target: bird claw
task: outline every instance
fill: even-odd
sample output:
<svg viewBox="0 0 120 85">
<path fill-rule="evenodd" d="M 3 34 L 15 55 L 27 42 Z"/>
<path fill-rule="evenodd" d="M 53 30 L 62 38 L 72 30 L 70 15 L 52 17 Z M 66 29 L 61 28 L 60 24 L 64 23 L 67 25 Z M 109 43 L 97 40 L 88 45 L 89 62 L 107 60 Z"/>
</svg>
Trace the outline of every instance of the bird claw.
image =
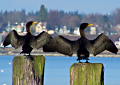
<svg viewBox="0 0 120 85">
<path fill-rule="evenodd" d="M 84 63 L 79 60 L 78 64 L 79 63 Z"/>
<path fill-rule="evenodd" d="M 85 63 L 90 63 L 88 62 L 89 58 L 88 61 L 87 59 Z"/>
</svg>

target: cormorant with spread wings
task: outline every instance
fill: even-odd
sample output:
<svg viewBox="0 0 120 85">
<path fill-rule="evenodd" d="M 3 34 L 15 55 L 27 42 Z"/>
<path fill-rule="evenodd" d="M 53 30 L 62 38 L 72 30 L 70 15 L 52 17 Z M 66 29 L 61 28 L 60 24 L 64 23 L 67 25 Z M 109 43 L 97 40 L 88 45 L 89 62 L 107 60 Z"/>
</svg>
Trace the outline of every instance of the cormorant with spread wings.
<svg viewBox="0 0 120 85">
<path fill-rule="evenodd" d="M 5 39 L 3 44 L 4 46 L 5 47 L 10 44 L 16 49 L 20 47 L 22 47 L 22 52 L 21 53 L 27 54 L 26 53 L 30 55 L 31 52 L 33 48 L 39 49 L 39 48 L 43 46 L 51 40 L 52 38 L 48 33 L 44 31 L 38 35 L 36 36 L 32 35 L 30 28 L 30 26 L 38 22 L 29 21 L 28 23 L 27 21 L 26 28 L 27 34 L 24 36 L 19 35 L 15 30 L 13 30 L 9 33 Z"/>
<path fill-rule="evenodd" d="M 94 24 L 82 23 L 80 26 L 79 30 L 80 32 L 81 38 L 79 38 L 79 39 L 75 41 L 70 41 L 72 40 L 67 39 L 60 35 L 54 38 L 48 43 L 44 46 L 43 47 L 43 51 L 46 52 L 56 52 L 56 51 L 63 54 L 70 56 L 72 56 L 73 53 L 77 53 L 77 56 L 79 61 L 79 63 L 81 59 L 85 59 L 87 63 L 88 61 L 89 53 L 93 54 L 95 56 L 100 53 L 104 51 L 105 50 L 107 50 L 113 53 L 117 54 L 118 50 L 116 46 L 114 44 L 105 34 L 101 33 L 97 38 L 93 40 L 89 40 L 87 39 L 84 31 L 86 27 L 93 25 Z"/>
</svg>

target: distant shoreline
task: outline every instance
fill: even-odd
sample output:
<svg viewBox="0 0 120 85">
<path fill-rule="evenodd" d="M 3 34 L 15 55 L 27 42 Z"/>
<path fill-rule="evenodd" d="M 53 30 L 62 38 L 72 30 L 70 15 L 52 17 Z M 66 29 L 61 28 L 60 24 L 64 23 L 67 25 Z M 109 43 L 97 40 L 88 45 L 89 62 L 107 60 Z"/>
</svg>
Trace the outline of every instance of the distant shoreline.
<svg viewBox="0 0 120 85">
<path fill-rule="evenodd" d="M 37 53 L 33 52 L 32 51 L 31 55 L 37 55 L 50 56 L 56 56 L 57 57 L 58 56 L 69 57 L 69 56 L 55 52 L 56 53 L 48 52 L 50 53 L 46 52 L 47 53 L 43 52 L 35 52 Z M 108 53 L 103 53 L 99 54 L 96 56 L 92 56 L 94 55 L 90 54 L 90 57 L 120 57 L 120 56 L 119 52 L 118 54 Z M 17 52 L 18 53 L 14 53 L 10 52 L 7 53 L 3 52 L 5 53 L 0 53 L 0 55 L 7 55 L 20 56 L 24 56 L 24 54 L 21 54 Z M 74 54 L 70 57 L 76 57 L 76 54 Z"/>
</svg>

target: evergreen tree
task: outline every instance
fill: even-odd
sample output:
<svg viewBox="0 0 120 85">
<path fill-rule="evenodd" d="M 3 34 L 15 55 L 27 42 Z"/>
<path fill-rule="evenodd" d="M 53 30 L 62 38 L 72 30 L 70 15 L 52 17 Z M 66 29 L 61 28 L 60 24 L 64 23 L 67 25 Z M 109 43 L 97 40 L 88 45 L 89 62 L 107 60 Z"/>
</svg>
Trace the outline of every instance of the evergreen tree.
<svg viewBox="0 0 120 85">
<path fill-rule="evenodd" d="M 8 15 L 7 9 L 4 13 L 4 16 L 7 17 Z"/>
<path fill-rule="evenodd" d="M 38 21 L 40 21 L 45 22 L 47 17 L 47 11 L 44 6 L 45 5 L 41 5 L 41 6 L 38 16 Z"/>
<path fill-rule="evenodd" d="M 107 14 L 105 15 L 103 15 L 103 19 L 106 24 L 109 20 L 109 18 Z"/>
</svg>

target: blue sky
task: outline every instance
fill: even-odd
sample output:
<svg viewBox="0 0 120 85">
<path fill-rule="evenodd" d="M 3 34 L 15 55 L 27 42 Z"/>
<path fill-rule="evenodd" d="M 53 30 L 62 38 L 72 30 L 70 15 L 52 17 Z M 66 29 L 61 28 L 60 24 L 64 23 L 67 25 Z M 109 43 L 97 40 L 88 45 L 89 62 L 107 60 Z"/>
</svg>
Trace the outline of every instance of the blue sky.
<svg viewBox="0 0 120 85">
<path fill-rule="evenodd" d="M 43 3 L 45 5 L 45 9 L 46 8 L 49 10 L 64 10 L 66 12 L 79 10 L 78 11 L 80 14 L 81 12 L 89 14 L 90 13 L 98 13 L 107 14 L 105 13 L 109 14 L 117 8 L 120 8 L 120 0 L 0 0 L 0 12 L 2 9 L 3 13 L 5 10 L 12 11 L 16 10 L 17 11 L 21 11 L 21 9 L 25 9 L 27 12 L 30 11 L 34 11 L 34 12 L 40 9 L 40 7 Z"/>
</svg>

